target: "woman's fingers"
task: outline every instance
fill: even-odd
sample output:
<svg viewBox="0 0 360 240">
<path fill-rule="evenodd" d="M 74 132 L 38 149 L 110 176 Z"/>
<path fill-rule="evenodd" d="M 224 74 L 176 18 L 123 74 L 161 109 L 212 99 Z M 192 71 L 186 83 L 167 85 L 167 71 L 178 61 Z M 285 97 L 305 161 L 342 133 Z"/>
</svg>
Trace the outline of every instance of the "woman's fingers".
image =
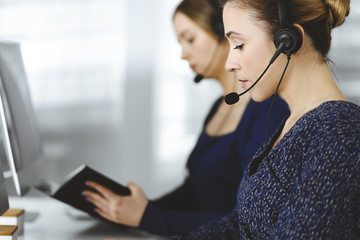
<svg viewBox="0 0 360 240">
<path fill-rule="evenodd" d="M 95 189 L 96 190 L 105 198 L 109 199 L 113 197 L 114 193 L 110 190 L 100 184 L 97 183 L 92 181 L 87 181 L 86 184 L 88 186 Z"/>
</svg>

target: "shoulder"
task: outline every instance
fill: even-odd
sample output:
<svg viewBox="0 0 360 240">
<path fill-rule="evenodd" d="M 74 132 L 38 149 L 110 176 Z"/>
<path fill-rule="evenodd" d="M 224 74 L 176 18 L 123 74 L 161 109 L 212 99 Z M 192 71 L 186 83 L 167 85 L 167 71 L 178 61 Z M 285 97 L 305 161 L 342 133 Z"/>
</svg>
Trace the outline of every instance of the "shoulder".
<svg viewBox="0 0 360 240">
<path fill-rule="evenodd" d="M 336 118 L 338 117 L 343 118 L 343 116 L 353 116 L 354 121 L 359 121 L 360 115 L 360 106 L 357 105 L 351 102 L 343 101 L 329 101 L 322 104 L 318 107 L 314 113 L 318 115 L 318 116 Z"/>
<path fill-rule="evenodd" d="M 322 104 L 322 105 L 306 114 L 299 125 L 297 130 L 297 134 L 302 137 L 301 141 L 304 148 L 305 154 L 312 164 L 317 164 L 322 165 L 326 164 L 339 167 L 342 166 L 350 169 L 360 164 L 360 107 L 352 103 L 343 101 L 331 101 Z"/>
<path fill-rule="evenodd" d="M 310 112 L 306 119 L 307 119 L 307 124 L 315 129 L 312 130 L 319 132 L 319 134 L 325 134 L 329 136 L 334 135 L 335 137 L 339 137 L 339 135 L 345 135 L 353 133 L 359 137 L 360 125 L 360 107 L 357 105 L 350 102 L 342 101 L 330 101 L 324 103 L 314 110 Z"/>
<path fill-rule="evenodd" d="M 360 180 L 360 110 L 359 106 L 348 102 L 333 101 L 324 103 L 317 108 L 305 114 L 287 134 L 289 140 L 284 147 L 287 151 L 289 161 L 291 166 L 298 166 L 297 174 L 300 182 L 309 183 L 316 182 L 320 188 L 330 187 L 329 189 L 335 189 L 349 193 L 357 191 Z M 352 182 L 351 186 L 346 184 Z M 335 193 L 335 190 L 330 191 Z"/>
<path fill-rule="evenodd" d="M 204 128 L 210 120 L 214 115 L 222 101 L 224 101 L 224 99 L 222 95 L 221 97 L 217 98 L 210 109 L 210 110 L 207 115 L 204 121 L 203 126 Z"/>
<path fill-rule="evenodd" d="M 211 107 L 210 112 L 214 111 L 218 110 L 217 109 L 224 100 L 224 98 L 225 97 L 221 96 L 216 99 Z"/>
</svg>

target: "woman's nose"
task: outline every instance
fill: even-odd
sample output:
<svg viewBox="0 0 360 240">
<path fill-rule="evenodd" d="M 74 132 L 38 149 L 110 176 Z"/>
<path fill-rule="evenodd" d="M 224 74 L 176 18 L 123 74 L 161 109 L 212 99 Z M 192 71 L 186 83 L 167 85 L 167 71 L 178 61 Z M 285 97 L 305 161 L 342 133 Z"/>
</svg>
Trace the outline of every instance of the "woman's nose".
<svg viewBox="0 0 360 240">
<path fill-rule="evenodd" d="M 182 48 L 181 59 L 186 60 L 188 60 L 189 56 L 188 51 L 186 49 Z"/>
<path fill-rule="evenodd" d="M 235 60 L 232 56 L 230 52 L 226 61 L 225 66 L 226 71 L 230 72 L 234 72 L 239 69 L 239 67 Z"/>
<path fill-rule="evenodd" d="M 226 71 L 231 72 L 235 72 L 236 71 L 236 67 L 227 61 L 225 65 L 225 67 Z"/>
</svg>

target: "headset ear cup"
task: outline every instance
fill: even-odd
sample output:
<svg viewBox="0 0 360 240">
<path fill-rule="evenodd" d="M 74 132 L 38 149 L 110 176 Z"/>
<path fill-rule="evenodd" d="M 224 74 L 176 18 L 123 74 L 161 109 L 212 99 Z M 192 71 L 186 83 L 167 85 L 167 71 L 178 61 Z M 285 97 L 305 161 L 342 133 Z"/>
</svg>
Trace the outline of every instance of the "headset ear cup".
<svg viewBox="0 0 360 240">
<path fill-rule="evenodd" d="M 294 27 L 289 27 L 291 28 L 283 28 L 278 30 L 275 34 L 274 39 L 274 43 L 277 49 L 279 47 L 280 43 L 285 42 L 285 48 L 282 53 L 289 54 L 293 54 L 297 52 L 300 48 L 302 44 L 302 37 L 299 31 Z"/>
</svg>

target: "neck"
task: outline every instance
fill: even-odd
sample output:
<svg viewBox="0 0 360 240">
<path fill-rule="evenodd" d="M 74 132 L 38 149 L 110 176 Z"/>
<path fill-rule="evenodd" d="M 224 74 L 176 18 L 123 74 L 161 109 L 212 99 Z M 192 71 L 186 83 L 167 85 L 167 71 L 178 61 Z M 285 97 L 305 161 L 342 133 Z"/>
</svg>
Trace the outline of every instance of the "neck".
<svg viewBox="0 0 360 240">
<path fill-rule="evenodd" d="M 327 65 L 326 62 L 320 60 L 313 55 L 308 57 L 293 57 L 293 61 L 286 76 L 283 89 L 280 95 L 283 97 L 290 107 L 291 113 L 290 118 L 297 118 L 299 117 L 308 111 L 315 108 L 324 102 L 331 100 L 346 100 L 337 86 Z"/>
</svg>

